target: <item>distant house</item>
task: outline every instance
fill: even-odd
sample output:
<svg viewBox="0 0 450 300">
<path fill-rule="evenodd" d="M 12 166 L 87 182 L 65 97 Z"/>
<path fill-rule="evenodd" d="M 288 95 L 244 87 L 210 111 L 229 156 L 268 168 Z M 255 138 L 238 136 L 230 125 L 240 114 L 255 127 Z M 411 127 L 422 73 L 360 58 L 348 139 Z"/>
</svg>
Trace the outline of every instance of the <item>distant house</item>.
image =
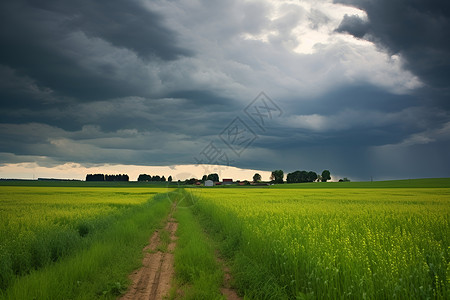
<svg viewBox="0 0 450 300">
<path fill-rule="evenodd" d="M 206 186 L 210 187 L 214 186 L 214 182 L 211 180 L 206 180 L 204 184 L 204 186 Z"/>
<path fill-rule="evenodd" d="M 223 179 L 222 184 L 225 185 L 233 184 L 233 179 Z"/>
</svg>

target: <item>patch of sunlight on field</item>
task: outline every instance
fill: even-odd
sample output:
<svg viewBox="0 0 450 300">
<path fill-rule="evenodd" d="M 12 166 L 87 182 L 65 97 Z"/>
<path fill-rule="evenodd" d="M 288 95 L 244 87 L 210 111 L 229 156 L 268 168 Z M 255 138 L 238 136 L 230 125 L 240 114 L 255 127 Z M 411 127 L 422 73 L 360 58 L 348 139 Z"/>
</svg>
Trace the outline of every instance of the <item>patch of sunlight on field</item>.
<svg viewBox="0 0 450 300">
<path fill-rule="evenodd" d="M 0 233 L 2 237 L 9 236 L 9 233 L 16 232 L 22 230 L 32 230 L 36 227 L 61 224 L 61 225 L 70 223 L 74 220 L 95 218 L 101 216 L 115 213 L 126 207 L 140 204 L 146 201 L 158 192 L 166 192 L 164 188 L 158 189 L 132 188 L 128 189 L 120 188 L 97 188 L 43 187 L 0 187 Z"/>
</svg>

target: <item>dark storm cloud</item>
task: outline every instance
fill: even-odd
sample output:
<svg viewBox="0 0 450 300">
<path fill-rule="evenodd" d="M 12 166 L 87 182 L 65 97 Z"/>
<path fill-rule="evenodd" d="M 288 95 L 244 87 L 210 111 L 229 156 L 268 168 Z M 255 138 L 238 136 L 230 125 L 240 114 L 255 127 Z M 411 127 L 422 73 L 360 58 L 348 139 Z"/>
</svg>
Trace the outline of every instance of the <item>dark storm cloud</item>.
<svg viewBox="0 0 450 300">
<path fill-rule="evenodd" d="M 389 113 L 401 110 L 406 107 L 421 105 L 421 100 L 417 95 L 393 94 L 381 88 L 366 84 L 350 84 L 343 86 L 338 86 L 319 98 L 315 101 L 303 101 L 300 106 L 295 102 L 296 98 L 292 98 L 289 102 L 289 110 L 296 114 L 311 114 L 315 113 L 328 115 L 340 110 L 348 108 L 359 110 L 372 110 L 379 111 L 383 113 Z"/>
<path fill-rule="evenodd" d="M 368 22 L 363 20 L 357 15 L 352 15 L 350 16 L 346 14 L 343 19 L 339 26 L 336 30 L 338 32 L 346 32 L 351 34 L 356 37 L 361 38 L 367 33 L 368 27 Z"/>
<path fill-rule="evenodd" d="M 396 177 L 429 176 L 434 168 L 442 176 L 449 173 L 441 168 L 428 167 L 426 174 L 420 172 L 424 166 L 450 163 L 442 151 L 434 151 L 434 147 L 448 145 L 449 111 L 443 103 L 448 99 L 444 86 L 448 59 L 446 42 L 435 40 L 443 36 L 439 30 L 446 27 L 447 18 L 434 10 L 429 14 L 438 16 L 436 20 L 424 18 L 425 7 L 417 2 L 349 2 L 367 11 L 368 19 L 354 9 L 315 2 L 312 6 L 286 1 L 227 2 L 219 1 L 42 1 L 3 1 L 0 5 L 0 111 L 0 163 L 33 162 L 47 166 L 73 162 L 84 164 L 126 164 L 151 165 L 195 164 L 197 155 L 211 142 L 227 153 L 233 166 L 266 170 L 283 169 L 288 172 L 298 169 L 321 171 L 326 168 L 349 178 L 368 179 L 370 175 L 389 174 L 389 161 L 398 162 L 391 171 Z M 284 110 L 282 117 L 275 119 L 262 130 L 245 115 L 244 109 L 261 90 L 265 92 Z M 259 137 L 239 156 L 235 155 L 218 136 L 235 117 L 240 117 Z M 415 8 L 419 17 L 415 26 L 403 25 Z M 358 40 L 342 35 L 347 33 L 357 36 Z M 361 39 L 374 40 L 378 47 Z M 418 167 L 408 167 L 420 159 Z M 436 155 L 424 157 L 427 150 Z M 421 89 L 422 81 L 429 84 Z"/>
<path fill-rule="evenodd" d="M 173 92 L 168 92 L 167 97 L 178 99 L 183 99 L 186 101 L 183 105 L 187 106 L 183 109 L 195 108 L 200 109 L 206 113 L 206 116 L 210 112 L 220 112 L 224 114 L 230 113 L 232 114 L 237 112 L 242 104 L 236 99 L 228 97 L 209 91 L 199 89 L 197 90 L 181 90 Z"/>
<path fill-rule="evenodd" d="M 104 1 L 100 2 L 84 1 L 29 1 L 3 1 L 0 5 L 0 65 L 15 70 L 18 76 L 26 76 L 36 81 L 36 85 L 52 90 L 59 97 L 72 97 L 82 101 L 134 95 L 143 95 L 149 92 L 144 87 L 126 78 L 125 74 L 119 74 L 121 64 L 133 62 L 133 53 L 145 60 L 171 60 L 181 55 L 188 55 L 187 51 L 178 47 L 176 34 L 164 25 L 164 19 L 158 14 L 143 7 L 135 1 Z M 27 106 L 34 103 L 30 97 L 23 96 L 18 102 Z M 106 54 L 110 58 L 103 58 Z"/>
<path fill-rule="evenodd" d="M 84 31 L 88 36 L 98 37 L 107 41 L 115 46 L 130 49 L 135 52 L 141 57 L 145 59 L 150 59 L 155 56 L 159 57 L 165 60 L 175 59 L 180 55 L 185 55 L 189 52 L 177 46 L 176 34 L 164 26 L 164 20 L 162 16 L 145 8 L 141 2 L 135 1 L 120 1 L 116 0 L 110 1 L 61 1 L 55 1 L 39 1 L 31 4 L 37 9 L 58 13 L 64 16 L 65 22 L 63 23 L 68 29 Z"/>
<path fill-rule="evenodd" d="M 445 88 L 449 96 L 450 80 L 450 40 L 448 36 L 450 29 L 450 2 L 438 0 L 338 0 L 334 2 L 352 5 L 365 11 L 368 15 L 369 25 L 359 21 L 354 17 L 345 17 L 338 29 L 346 31 L 359 37 L 366 31 L 371 40 L 386 48 L 392 53 L 400 53 L 406 60 L 406 66 L 428 84 L 435 88 Z"/>
<path fill-rule="evenodd" d="M 223 128 L 235 115 L 235 111 L 226 112 L 219 107 L 229 108 L 225 105 L 212 105 L 200 109 L 193 99 L 185 98 L 150 99 L 135 97 L 99 101 L 69 104 L 62 109 L 52 108 L 42 109 L 37 113 L 31 110 L 21 110 L 15 115 L 18 119 L 14 120 L 14 113 L 10 118 L 15 122 L 7 122 L 7 118 L 3 118 L 0 127 L 0 153 L 14 153 L 14 161 L 19 160 L 18 156 L 28 160 L 34 157 L 49 156 L 49 160 L 39 160 L 40 164 L 53 165 L 58 162 L 75 161 L 85 164 L 90 163 L 103 164 L 107 163 L 118 164 L 122 163 L 155 165 L 178 164 L 195 164 L 194 155 L 200 152 L 207 143 L 214 139 Z M 207 99 L 211 100 L 212 95 Z"/>
</svg>

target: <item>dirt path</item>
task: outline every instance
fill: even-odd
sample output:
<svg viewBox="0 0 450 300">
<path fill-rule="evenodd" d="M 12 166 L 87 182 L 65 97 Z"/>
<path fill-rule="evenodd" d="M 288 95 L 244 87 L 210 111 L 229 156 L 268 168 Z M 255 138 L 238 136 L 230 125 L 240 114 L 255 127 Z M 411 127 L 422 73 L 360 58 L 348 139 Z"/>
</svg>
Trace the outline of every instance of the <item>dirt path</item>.
<svg viewBox="0 0 450 300">
<path fill-rule="evenodd" d="M 175 234 L 179 224 L 171 217 L 176 206 L 173 206 L 166 223 L 164 229 L 155 231 L 151 237 L 149 245 L 144 248 L 145 255 L 143 260 L 143 264 L 142 268 L 134 272 L 130 277 L 132 281 L 132 285 L 124 296 L 120 298 L 124 300 L 139 299 L 161 299 L 168 294 L 171 287 L 171 281 L 174 275 L 174 257 L 173 252 L 176 245 L 176 238 Z"/>
<path fill-rule="evenodd" d="M 226 266 L 225 262 L 220 258 L 217 252 L 216 251 L 216 256 L 217 260 L 222 267 L 224 272 L 224 279 L 221 290 L 221 294 L 225 296 L 227 300 L 241 300 L 242 298 L 238 296 L 238 295 L 235 290 L 231 288 L 231 285 L 232 277 L 230 273 L 230 270 L 228 266 Z"/>
</svg>

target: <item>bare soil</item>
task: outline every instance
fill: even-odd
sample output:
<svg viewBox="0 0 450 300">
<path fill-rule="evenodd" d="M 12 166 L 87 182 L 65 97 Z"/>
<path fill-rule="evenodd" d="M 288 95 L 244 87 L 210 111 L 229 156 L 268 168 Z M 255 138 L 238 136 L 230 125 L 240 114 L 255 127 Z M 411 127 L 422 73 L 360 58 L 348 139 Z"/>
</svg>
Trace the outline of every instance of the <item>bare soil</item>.
<svg viewBox="0 0 450 300">
<path fill-rule="evenodd" d="M 176 238 L 175 234 L 179 224 L 172 217 L 173 207 L 172 212 L 170 213 L 165 226 L 163 230 L 167 230 L 170 236 L 170 241 L 167 247 L 167 251 L 161 251 L 162 240 L 161 239 L 161 230 L 156 230 L 150 239 L 149 245 L 146 246 L 143 251 L 145 252 L 141 268 L 129 276 L 132 281 L 132 284 L 125 295 L 120 298 L 124 300 L 139 299 L 148 299 L 152 300 L 161 299 L 168 295 L 171 287 L 171 282 L 174 275 L 174 257 L 173 252 L 176 245 Z"/>
</svg>

